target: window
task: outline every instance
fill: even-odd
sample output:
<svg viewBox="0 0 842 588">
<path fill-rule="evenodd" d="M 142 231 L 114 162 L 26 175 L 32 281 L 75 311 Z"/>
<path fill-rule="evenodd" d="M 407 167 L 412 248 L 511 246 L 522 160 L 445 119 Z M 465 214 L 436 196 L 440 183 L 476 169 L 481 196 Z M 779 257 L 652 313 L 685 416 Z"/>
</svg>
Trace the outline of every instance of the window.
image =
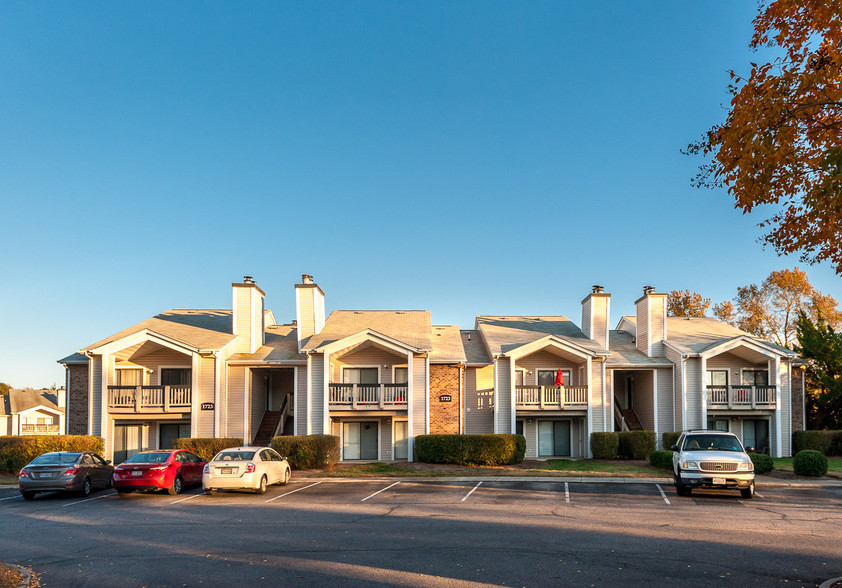
<svg viewBox="0 0 842 588">
<path fill-rule="evenodd" d="M 525 370 L 519 369 L 517 370 L 516 371 L 516 386 L 523 386 L 525 383 Z"/>
<path fill-rule="evenodd" d="M 408 367 L 394 367 L 394 384 L 404 384 L 408 383 Z"/>
<path fill-rule="evenodd" d="M 707 370 L 707 386 L 727 386 L 727 370 Z"/>
<path fill-rule="evenodd" d="M 537 375 L 538 385 L 543 386 L 554 386 L 555 378 L 558 370 L 538 370 Z M 572 385 L 571 372 L 569 369 L 562 369 L 563 376 L 565 385 Z"/>
<path fill-rule="evenodd" d="M 760 420 L 752 419 L 747 419 L 743 421 L 743 435 L 742 439 L 745 446 L 754 448 L 757 453 L 764 453 L 768 454 L 769 450 L 769 421 L 765 419 Z"/>
<path fill-rule="evenodd" d="M 727 419 L 708 419 L 707 430 L 729 431 L 729 424 Z"/>
<path fill-rule="evenodd" d="M 122 368 L 118 368 L 116 371 L 116 385 L 121 386 L 139 386 L 143 385 L 143 370 L 139 368 L 130 368 L 126 369 Z"/>
<path fill-rule="evenodd" d="M 191 368 L 162 368 L 160 374 L 162 386 L 190 386 L 192 382 Z"/>
<path fill-rule="evenodd" d="M 377 384 L 379 379 L 379 372 L 378 368 L 343 368 L 343 383 L 368 384 Z"/>
<path fill-rule="evenodd" d="M 749 370 L 743 370 L 742 375 L 743 385 L 768 386 L 768 372 L 765 370 L 756 370 L 753 369 Z"/>
</svg>

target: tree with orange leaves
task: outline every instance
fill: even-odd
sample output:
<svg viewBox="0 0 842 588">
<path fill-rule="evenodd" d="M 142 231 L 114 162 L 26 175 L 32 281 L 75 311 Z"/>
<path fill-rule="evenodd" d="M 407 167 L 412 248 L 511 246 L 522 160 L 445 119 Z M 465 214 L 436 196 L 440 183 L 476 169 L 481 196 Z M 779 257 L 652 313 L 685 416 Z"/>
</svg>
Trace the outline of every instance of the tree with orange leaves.
<svg viewBox="0 0 842 588">
<path fill-rule="evenodd" d="M 766 0 L 759 6 L 750 47 L 755 50 L 766 45 L 780 48 L 781 54 L 770 63 L 752 63 L 748 77 L 732 72 L 729 90 L 732 97 L 726 121 L 708 131 L 703 139 L 689 146 L 686 153 L 710 156 L 713 161 L 702 166 L 694 181 L 695 185 L 710 187 L 725 186 L 735 200 L 735 207 L 747 214 L 760 205 L 773 205 L 775 212 L 759 225 L 767 230 L 760 242 L 772 246 L 778 254 L 800 253 L 802 261 L 810 263 L 829 261 L 838 275 L 842 273 L 842 2 L 823 0 Z"/>
</svg>

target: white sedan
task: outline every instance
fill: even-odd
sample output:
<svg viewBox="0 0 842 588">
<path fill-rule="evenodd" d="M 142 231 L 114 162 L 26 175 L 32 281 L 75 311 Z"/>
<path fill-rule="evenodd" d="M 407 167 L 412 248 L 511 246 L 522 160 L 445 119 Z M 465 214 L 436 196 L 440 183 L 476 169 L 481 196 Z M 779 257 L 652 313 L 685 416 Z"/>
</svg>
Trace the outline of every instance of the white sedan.
<svg viewBox="0 0 842 588">
<path fill-rule="evenodd" d="M 202 482 L 205 493 L 212 494 L 219 490 L 251 490 L 259 494 L 264 493 L 269 484 L 287 484 L 292 473 L 288 461 L 271 448 L 263 447 L 238 447 L 226 449 L 218 453 L 204 468 Z"/>
</svg>

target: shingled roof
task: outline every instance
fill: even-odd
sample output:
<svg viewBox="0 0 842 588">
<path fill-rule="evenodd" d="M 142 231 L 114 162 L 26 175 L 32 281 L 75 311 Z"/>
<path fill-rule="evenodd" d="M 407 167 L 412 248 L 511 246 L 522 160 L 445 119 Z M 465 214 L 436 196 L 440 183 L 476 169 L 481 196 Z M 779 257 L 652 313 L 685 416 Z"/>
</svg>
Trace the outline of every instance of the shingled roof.
<svg viewBox="0 0 842 588">
<path fill-rule="evenodd" d="M 233 354 L 228 361 L 246 361 L 263 362 L 306 361 L 306 355 L 298 353 L 297 329 L 296 325 L 270 325 L 265 330 L 265 343 L 252 354 L 244 353 Z"/>
<path fill-rule="evenodd" d="M 462 363 L 467 360 L 460 333 L 458 326 L 432 326 L 432 343 L 433 349 L 430 355 L 430 361 L 434 363 Z"/>
<path fill-rule="evenodd" d="M 381 310 L 367 311 L 335 310 L 329 315 L 321 332 L 309 338 L 302 348 L 303 351 L 313 350 L 367 330 L 371 330 L 422 351 L 433 351 L 430 311 L 385 311 Z"/>
<path fill-rule="evenodd" d="M 516 348 L 543 338 L 552 335 L 598 354 L 604 354 L 608 352 L 596 342 L 586 337 L 579 327 L 565 316 L 477 316 L 477 327 L 482 332 L 484 339 L 488 346 L 488 351 L 493 355 L 506 353 Z"/>
</svg>

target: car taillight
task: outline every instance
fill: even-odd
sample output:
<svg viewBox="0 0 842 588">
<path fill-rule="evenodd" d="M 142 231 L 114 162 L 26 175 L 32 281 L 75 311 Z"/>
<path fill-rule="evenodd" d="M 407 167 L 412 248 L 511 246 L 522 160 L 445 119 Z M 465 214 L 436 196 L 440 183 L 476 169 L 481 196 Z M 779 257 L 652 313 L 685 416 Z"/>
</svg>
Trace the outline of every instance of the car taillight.
<svg viewBox="0 0 842 588">
<path fill-rule="evenodd" d="M 80 468 L 71 468 L 66 470 L 63 474 L 65 476 L 69 476 L 78 474 L 80 472 Z"/>
<path fill-rule="evenodd" d="M 205 464 L 203 469 L 203 473 L 208 474 L 206 473 L 210 473 L 210 466 L 209 464 Z"/>
<path fill-rule="evenodd" d="M 160 467 L 155 467 L 149 468 L 148 472 L 155 473 L 159 473 L 167 469 L 166 467 L 158 466 Z"/>
<path fill-rule="evenodd" d="M 22 478 L 29 477 L 29 475 L 25 470 L 21 470 L 19 474 L 19 477 Z"/>
<path fill-rule="evenodd" d="M 246 472 L 244 473 L 254 473 L 256 469 L 256 467 L 254 463 L 249 462 L 246 466 Z"/>
</svg>

